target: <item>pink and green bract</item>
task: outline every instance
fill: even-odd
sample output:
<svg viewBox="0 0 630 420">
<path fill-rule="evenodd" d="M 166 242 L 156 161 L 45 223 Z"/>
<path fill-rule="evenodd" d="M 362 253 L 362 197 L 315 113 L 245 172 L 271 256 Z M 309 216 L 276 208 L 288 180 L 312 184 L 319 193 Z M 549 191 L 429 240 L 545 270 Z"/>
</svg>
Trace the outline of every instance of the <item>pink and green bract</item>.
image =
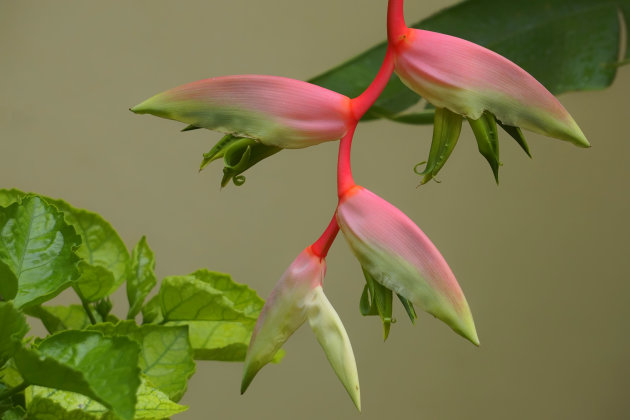
<svg viewBox="0 0 630 420">
<path fill-rule="evenodd" d="M 479 343 L 472 316 L 466 299 L 450 268 L 438 250 L 424 233 L 401 211 L 391 204 L 365 188 L 357 186 L 347 191 L 340 199 L 337 211 L 337 218 L 340 228 L 361 265 L 375 280 L 446 323 L 455 331 L 475 344 Z"/>
<path fill-rule="evenodd" d="M 186 123 L 193 126 L 255 139 L 266 145 L 287 148 L 302 148 L 328 141 L 338 140 L 348 131 L 348 127 L 355 123 L 352 117 L 349 98 L 333 91 L 302 81 L 282 77 L 255 75 L 239 75 L 205 79 L 180 86 L 158 94 L 130 109 L 137 114 L 149 114 Z"/>
<path fill-rule="evenodd" d="M 395 71 L 404 84 L 439 108 L 446 108 L 453 112 L 474 120 L 479 119 L 485 111 L 489 111 L 504 124 L 522 128 L 544 135 L 568 141 L 578 146 L 589 147 L 589 143 L 575 121 L 558 100 L 541 84 L 527 72 L 509 60 L 490 50 L 468 41 L 456 37 L 429 31 L 408 28 L 399 38 L 390 42 L 395 52 Z"/>
</svg>

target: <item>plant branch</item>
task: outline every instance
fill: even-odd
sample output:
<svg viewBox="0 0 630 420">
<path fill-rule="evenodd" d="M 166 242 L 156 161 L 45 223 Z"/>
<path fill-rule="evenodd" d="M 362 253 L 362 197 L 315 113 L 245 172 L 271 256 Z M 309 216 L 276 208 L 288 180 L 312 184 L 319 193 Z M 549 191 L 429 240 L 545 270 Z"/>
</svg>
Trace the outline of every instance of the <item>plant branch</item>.
<svg viewBox="0 0 630 420">
<path fill-rule="evenodd" d="M 97 322 L 95 317 L 89 305 L 89 303 L 84 297 L 78 288 L 79 287 L 73 286 L 73 289 L 79 298 L 81 302 L 82 306 L 86 313 L 92 325 L 96 324 Z"/>
<path fill-rule="evenodd" d="M 7 399 L 25 390 L 30 384 L 25 381 L 19 385 L 13 388 L 0 393 L 0 401 Z"/>
</svg>

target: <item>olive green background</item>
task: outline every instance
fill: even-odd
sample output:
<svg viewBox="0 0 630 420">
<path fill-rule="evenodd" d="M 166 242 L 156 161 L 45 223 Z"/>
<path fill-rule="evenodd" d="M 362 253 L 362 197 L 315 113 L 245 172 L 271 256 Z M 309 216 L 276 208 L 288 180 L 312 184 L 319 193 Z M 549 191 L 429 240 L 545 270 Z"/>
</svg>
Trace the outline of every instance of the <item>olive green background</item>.
<svg viewBox="0 0 630 420">
<path fill-rule="evenodd" d="M 400 306 L 389 340 L 384 343 L 378 319 L 360 317 L 357 304 L 364 282 L 360 269 L 341 236 L 329 255 L 325 291 L 344 322 L 355 350 L 362 388 L 363 413 L 359 416 L 306 325 L 286 343 L 287 356 L 281 364 L 265 367 L 244 396 L 239 395 L 241 363 L 200 362 L 183 402 L 191 407 L 180 419 L 377 419 L 381 418 L 466 419 L 621 419 L 630 417 L 630 220 L 630 135 L 630 68 L 624 67 L 610 90 L 564 95 L 560 98 L 594 146 L 589 150 L 528 133 L 534 159 L 530 160 L 507 135 L 501 138 L 501 184 L 497 187 L 468 127 L 439 179 L 420 188 L 411 168 L 428 155 L 431 129 L 380 122 L 362 124 L 357 131 L 353 153 L 355 180 L 400 207 L 429 235 L 451 265 L 471 305 L 482 345 L 476 348 L 424 313 L 412 327 Z M 99 212 L 116 227 L 130 249 L 144 233 L 156 254 L 158 276 L 187 273 L 202 267 L 227 272 L 266 296 L 289 262 L 325 228 L 335 206 L 336 142 L 298 151 L 284 151 L 248 171 L 245 186 L 219 189 L 220 165 L 196 172 L 202 156 L 220 136 L 204 130 L 179 134 L 180 123 L 132 114 L 127 108 L 162 90 L 206 77 L 242 73 L 272 74 L 302 79 L 310 78 L 384 39 L 386 0 L 76 1 L 0 1 L 0 185 L 64 198 L 74 205 Z M 407 0 L 406 16 L 414 22 L 454 2 Z M 127 310 L 123 291 L 116 294 L 119 315 Z M 58 300 L 74 299 L 65 292 Z"/>
</svg>

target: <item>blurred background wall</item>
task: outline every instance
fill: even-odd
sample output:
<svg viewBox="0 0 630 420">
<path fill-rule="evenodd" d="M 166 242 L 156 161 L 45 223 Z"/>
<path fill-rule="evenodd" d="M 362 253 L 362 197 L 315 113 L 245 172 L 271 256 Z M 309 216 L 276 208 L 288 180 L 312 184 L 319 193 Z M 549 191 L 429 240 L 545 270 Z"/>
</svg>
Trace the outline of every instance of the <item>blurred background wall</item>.
<svg viewBox="0 0 630 420">
<path fill-rule="evenodd" d="M 100 213 L 116 227 L 130 249 L 144 233 L 156 255 L 158 276 L 188 273 L 202 267 L 231 273 L 236 281 L 249 284 L 264 298 L 291 260 L 325 228 L 335 205 L 336 143 L 277 154 L 248 172 L 245 186 L 219 189 L 220 165 L 196 172 L 202 156 L 221 136 L 204 130 L 179 134 L 180 123 L 134 115 L 127 108 L 164 89 L 210 76 L 244 73 L 274 74 L 306 80 L 384 39 L 386 2 L 361 0 L 109 1 L 0 1 L 0 187 L 14 187 L 66 199 L 74 205 Z M 564 95 L 560 98 L 594 146 L 587 150 L 528 133 L 534 159 L 529 160 L 507 136 L 501 138 L 501 183 L 498 188 L 467 127 L 455 152 L 440 175 L 441 184 L 430 183 L 420 188 L 411 168 L 428 155 L 432 127 L 413 127 L 384 122 L 362 124 L 357 131 L 353 156 L 356 180 L 401 208 L 433 239 L 455 272 L 472 308 L 482 345 L 476 348 L 424 313 L 413 327 L 400 307 L 389 340 L 383 344 L 379 319 L 360 317 L 357 304 L 364 283 L 359 266 L 341 237 L 328 256 L 327 294 L 344 322 L 355 349 L 362 387 L 363 419 L 394 418 L 455 419 L 616 419 L 630 416 L 630 341 L 629 337 L 630 259 L 629 136 L 630 68 L 624 67 L 610 90 Z M 183 402 L 191 406 L 181 419 L 286 419 L 359 418 L 308 327 L 303 327 L 287 344 L 285 361 L 262 370 L 244 397 L 239 395 L 241 365 L 200 361 Z M 455 1 L 407 1 L 407 19 L 415 22 Z M 125 296 L 118 292 L 119 312 L 123 313 Z"/>
</svg>

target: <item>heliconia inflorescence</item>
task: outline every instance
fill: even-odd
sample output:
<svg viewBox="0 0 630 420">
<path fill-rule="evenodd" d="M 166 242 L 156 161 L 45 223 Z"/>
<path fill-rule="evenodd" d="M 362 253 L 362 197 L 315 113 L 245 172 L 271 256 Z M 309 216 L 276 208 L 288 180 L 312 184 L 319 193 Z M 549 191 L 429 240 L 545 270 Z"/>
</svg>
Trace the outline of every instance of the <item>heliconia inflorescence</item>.
<svg viewBox="0 0 630 420">
<path fill-rule="evenodd" d="M 490 164 L 497 179 L 499 166 L 497 124 L 506 130 L 530 154 L 519 127 L 586 147 L 590 144 L 561 103 L 529 74 L 506 58 L 471 42 L 439 33 L 409 28 L 404 23 L 402 0 L 389 0 L 387 21 L 388 47 L 382 66 L 373 81 L 361 95 L 352 99 L 330 90 L 301 81 L 280 77 L 252 75 L 216 77 L 182 85 L 154 96 L 130 109 L 139 114 L 147 113 L 189 124 L 185 129 L 204 128 L 227 133 L 204 157 L 201 168 L 221 156 L 225 162 L 223 185 L 254 164 L 284 148 L 302 148 L 327 141 L 340 140 L 337 171 L 338 203 L 332 220 L 320 238 L 301 252 L 283 274 L 266 301 L 255 326 L 245 360 L 241 391 L 245 391 L 261 368 L 272 361 L 289 337 L 307 320 L 335 372 L 359 410 L 360 396 L 357 368 L 349 338 L 337 313 L 323 293 L 323 280 L 326 269 L 325 258 L 340 229 L 360 264 L 366 280 L 360 308 L 363 315 L 381 315 L 386 339 L 391 326 L 393 294 L 397 295 L 412 321 L 417 317 L 414 305 L 441 320 L 462 336 L 478 346 L 479 341 L 469 305 L 453 273 L 437 248 L 414 222 L 395 206 L 354 182 L 350 162 L 351 145 L 357 123 L 379 96 L 395 71 L 406 85 L 436 106 L 434 131 L 430 154 L 424 170 L 422 184 L 434 177 L 455 147 L 464 117 L 470 122 L 480 151 Z"/>
</svg>

